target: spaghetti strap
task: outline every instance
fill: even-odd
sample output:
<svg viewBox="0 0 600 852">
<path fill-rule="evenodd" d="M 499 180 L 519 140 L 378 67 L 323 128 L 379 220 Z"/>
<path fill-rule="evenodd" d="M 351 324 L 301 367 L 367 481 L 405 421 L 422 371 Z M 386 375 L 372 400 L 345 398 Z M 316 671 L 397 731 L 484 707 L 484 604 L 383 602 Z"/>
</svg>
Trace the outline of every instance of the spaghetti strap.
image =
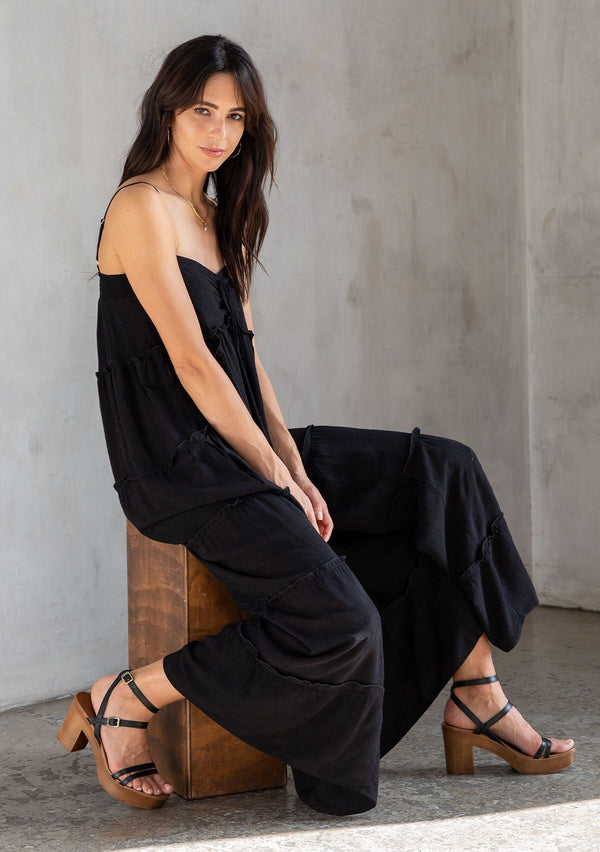
<svg viewBox="0 0 600 852">
<path fill-rule="evenodd" d="M 147 181 L 136 181 L 124 184 L 115 191 L 108 202 L 104 215 L 101 219 L 96 251 L 96 257 L 97 269 L 98 267 L 98 257 L 99 247 L 104 225 L 105 218 L 111 203 L 118 192 L 125 187 L 140 184 L 146 184 L 152 186 L 160 195 L 160 190 L 153 184 Z"/>
</svg>

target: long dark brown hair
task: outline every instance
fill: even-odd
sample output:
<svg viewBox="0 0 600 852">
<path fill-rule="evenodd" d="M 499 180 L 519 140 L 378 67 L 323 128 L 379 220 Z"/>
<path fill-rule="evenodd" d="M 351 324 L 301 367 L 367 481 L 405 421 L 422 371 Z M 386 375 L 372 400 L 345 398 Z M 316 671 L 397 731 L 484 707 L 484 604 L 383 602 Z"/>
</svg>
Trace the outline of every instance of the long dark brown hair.
<svg viewBox="0 0 600 852">
<path fill-rule="evenodd" d="M 213 74 L 221 72 L 231 73 L 244 100 L 246 116 L 241 148 L 238 155 L 228 158 L 219 169 L 208 175 L 204 190 L 208 191 L 212 180 L 217 199 L 216 226 L 220 247 L 229 275 L 241 298 L 246 300 L 251 279 L 258 257 L 267 229 L 269 218 L 264 192 L 265 184 L 272 185 L 274 180 L 274 161 L 277 131 L 267 106 L 261 77 L 249 55 L 242 47 L 221 35 L 204 35 L 184 42 L 168 53 L 156 77 L 144 96 L 139 111 L 140 129 L 127 155 L 120 183 L 157 167 L 167 158 L 169 147 L 167 132 L 175 110 L 189 108 L 201 98 L 206 81 Z"/>
</svg>

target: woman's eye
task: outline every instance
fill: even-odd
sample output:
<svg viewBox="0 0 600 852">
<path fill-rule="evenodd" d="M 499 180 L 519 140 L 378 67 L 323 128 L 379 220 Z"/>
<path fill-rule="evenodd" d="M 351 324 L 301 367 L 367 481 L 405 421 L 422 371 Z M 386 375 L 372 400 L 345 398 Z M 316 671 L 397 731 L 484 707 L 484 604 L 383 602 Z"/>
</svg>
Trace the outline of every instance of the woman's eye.
<svg viewBox="0 0 600 852">
<path fill-rule="evenodd" d="M 208 109 L 203 107 L 197 107 L 193 109 L 197 114 L 203 116 L 211 114 Z M 229 116 L 235 121 L 243 121 L 245 116 L 241 113 L 234 113 Z"/>
</svg>

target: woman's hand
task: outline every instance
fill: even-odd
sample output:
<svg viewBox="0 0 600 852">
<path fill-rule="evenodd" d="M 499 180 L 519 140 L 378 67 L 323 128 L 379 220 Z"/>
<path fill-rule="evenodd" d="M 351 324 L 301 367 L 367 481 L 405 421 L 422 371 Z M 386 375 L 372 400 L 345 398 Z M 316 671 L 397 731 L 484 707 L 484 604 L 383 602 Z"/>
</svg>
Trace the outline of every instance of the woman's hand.
<svg viewBox="0 0 600 852">
<path fill-rule="evenodd" d="M 309 520 L 325 541 L 329 540 L 333 527 L 333 521 L 330 515 L 326 502 L 316 487 L 305 474 L 297 474 L 289 485 L 290 493 L 302 506 Z"/>
</svg>

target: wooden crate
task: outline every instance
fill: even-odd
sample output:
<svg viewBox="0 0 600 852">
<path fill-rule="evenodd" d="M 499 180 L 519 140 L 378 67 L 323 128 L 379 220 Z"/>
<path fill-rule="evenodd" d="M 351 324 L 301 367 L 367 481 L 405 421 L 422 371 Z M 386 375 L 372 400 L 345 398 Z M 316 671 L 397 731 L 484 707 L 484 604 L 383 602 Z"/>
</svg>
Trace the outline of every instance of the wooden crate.
<svg viewBox="0 0 600 852">
<path fill-rule="evenodd" d="M 162 657 L 192 640 L 202 640 L 205 636 L 218 633 L 223 626 L 244 616 L 225 588 L 185 546 L 161 543 L 145 537 L 127 520 L 127 545 L 129 629 L 129 664 L 131 668 L 139 667 Z M 181 797 L 191 799 L 279 787 L 286 785 L 287 766 L 246 744 L 228 732 L 187 701 L 180 701 L 162 709 L 151 721 L 149 731 L 152 755 L 159 770 Z"/>
</svg>

